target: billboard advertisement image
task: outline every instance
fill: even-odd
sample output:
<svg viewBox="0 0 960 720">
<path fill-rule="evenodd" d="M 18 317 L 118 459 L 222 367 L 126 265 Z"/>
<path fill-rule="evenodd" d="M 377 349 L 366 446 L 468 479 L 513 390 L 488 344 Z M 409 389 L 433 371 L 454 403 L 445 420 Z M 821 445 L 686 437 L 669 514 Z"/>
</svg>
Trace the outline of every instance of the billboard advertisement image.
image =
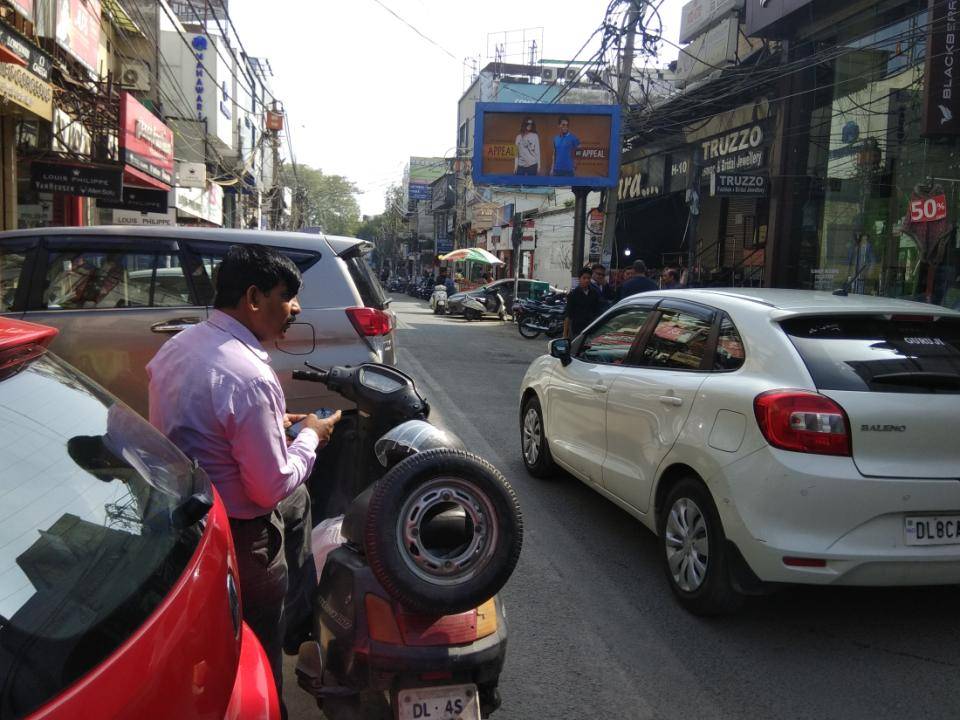
<svg viewBox="0 0 960 720">
<path fill-rule="evenodd" d="M 409 165 L 409 192 L 408 196 L 410 200 L 432 200 L 431 184 L 447 172 L 448 162 L 445 158 L 435 157 L 411 157 Z"/>
<path fill-rule="evenodd" d="M 476 108 L 476 126 L 473 168 L 474 181 L 478 184 L 502 185 L 567 186 L 609 187 L 616 184 L 617 166 L 620 160 L 617 145 L 619 136 L 620 108 L 614 105 L 585 105 L 494 103 L 477 103 Z"/>
<path fill-rule="evenodd" d="M 56 41 L 67 52 L 92 72 L 96 73 L 100 35 L 101 8 L 100 0 L 58 0 L 56 18 Z"/>
</svg>

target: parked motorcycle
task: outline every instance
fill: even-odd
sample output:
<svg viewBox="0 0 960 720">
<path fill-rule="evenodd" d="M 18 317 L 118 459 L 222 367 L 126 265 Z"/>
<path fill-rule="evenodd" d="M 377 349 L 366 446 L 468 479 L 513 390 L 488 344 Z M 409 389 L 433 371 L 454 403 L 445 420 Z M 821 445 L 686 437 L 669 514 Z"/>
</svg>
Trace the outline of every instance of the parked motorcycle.
<svg viewBox="0 0 960 720">
<path fill-rule="evenodd" d="M 507 631 L 502 603 L 497 594 L 515 568 L 522 542 L 522 519 L 514 491 L 500 473 L 484 459 L 465 451 L 459 438 L 428 423 L 429 406 L 409 376 L 390 366 L 366 365 L 295 371 L 294 378 L 322 383 L 357 405 L 357 409 L 345 412 L 329 445 L 320 452 L 315 466 L 323 469 L 311 488 L 315 519 L 344 514 L 341 530 L 345 542 L 328 553 L 315 595 L 314 639 L 301 645 L 296 671 L 299 685 L 313 695 L 329 720 L 364 718 L 459 718 L 477 720 L 499 708 L 498 682 L 505 656 Z"/>
<path fill-rule="evenodd" d="M 464 317 L 469 321 L 480 319 L 488 314 L 497 315 L 501 321 L 506 319 L 507 310 L 505 302 L 501 294 L 495 289 L 486 289 L 483 294 L 478 295 L 468 294 L 463 301 L 462 310 Z"/>
<path fill-rule="evenodd" d="M 519 333 L 524 337 L 530 339 L 538 337 L 541 333 L 545 333 L 549 338 L 559 337 L 563 331 L 565 315 L 565 306 L 548 306 L 527 311 L 518 322 Z"/>
<path fill-rule="evenodd" d="M 434 287 L 433 292 L 430 298 L 430 304 L 434 314 L 447 314 L 448 296 L 446 286 L 442 284 L 439 284 Z"/>
</svg>

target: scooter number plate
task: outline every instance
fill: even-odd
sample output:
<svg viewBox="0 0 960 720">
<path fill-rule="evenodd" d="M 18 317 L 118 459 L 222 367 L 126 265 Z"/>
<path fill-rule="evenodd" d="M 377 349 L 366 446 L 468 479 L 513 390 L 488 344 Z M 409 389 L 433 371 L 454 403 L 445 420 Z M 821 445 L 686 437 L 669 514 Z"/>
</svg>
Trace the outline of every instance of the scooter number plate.
<svg viewBox="0 0 960 720">
<path fill-rule="evenodd" d="M 400 690 L 398 696 L 399 720 L 419 720 L 429 718 L 433 720 L 480 720 L 481 718 L 476 686 L 472 684 L 466 685 L 432 687 Z"/>
</svg>

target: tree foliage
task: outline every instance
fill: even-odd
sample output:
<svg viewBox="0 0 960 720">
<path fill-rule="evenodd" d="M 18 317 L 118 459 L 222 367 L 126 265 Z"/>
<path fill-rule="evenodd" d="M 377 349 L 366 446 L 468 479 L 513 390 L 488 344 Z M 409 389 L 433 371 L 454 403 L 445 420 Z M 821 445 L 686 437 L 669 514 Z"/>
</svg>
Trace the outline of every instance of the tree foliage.
<svg viewBox="0 0 960 720">
<path fill-rule="evenodd" d="M 317 169 L 298 164 L 297 171 L 300 185 L 303 189 L 303 225 L 308 226 L 318 226 L 327 234 L 355 236 L 361 224 L 360 208 L 356 196 L 362 191 L 351 181 L 342 175 L 328 175 Z M 290 167 L 285 167 L 285 184 L 295 187 L 297 184 Z"/>
</svg>

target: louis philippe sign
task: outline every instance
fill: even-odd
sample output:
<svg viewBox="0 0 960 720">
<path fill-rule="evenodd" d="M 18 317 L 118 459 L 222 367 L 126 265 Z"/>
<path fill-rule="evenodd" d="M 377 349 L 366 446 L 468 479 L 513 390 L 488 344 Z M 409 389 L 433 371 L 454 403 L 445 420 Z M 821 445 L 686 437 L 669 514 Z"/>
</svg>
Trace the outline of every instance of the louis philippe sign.
<svg viewBox="0 0 960 720">
<path fill-rule="evenodd" d="M 960 0 L 929 0 L 929 12 L 930 16 L 925 74 L 923 112 L 921 131 L 924 136 L 960 135 L 960 24 Z"/>
</svg>

